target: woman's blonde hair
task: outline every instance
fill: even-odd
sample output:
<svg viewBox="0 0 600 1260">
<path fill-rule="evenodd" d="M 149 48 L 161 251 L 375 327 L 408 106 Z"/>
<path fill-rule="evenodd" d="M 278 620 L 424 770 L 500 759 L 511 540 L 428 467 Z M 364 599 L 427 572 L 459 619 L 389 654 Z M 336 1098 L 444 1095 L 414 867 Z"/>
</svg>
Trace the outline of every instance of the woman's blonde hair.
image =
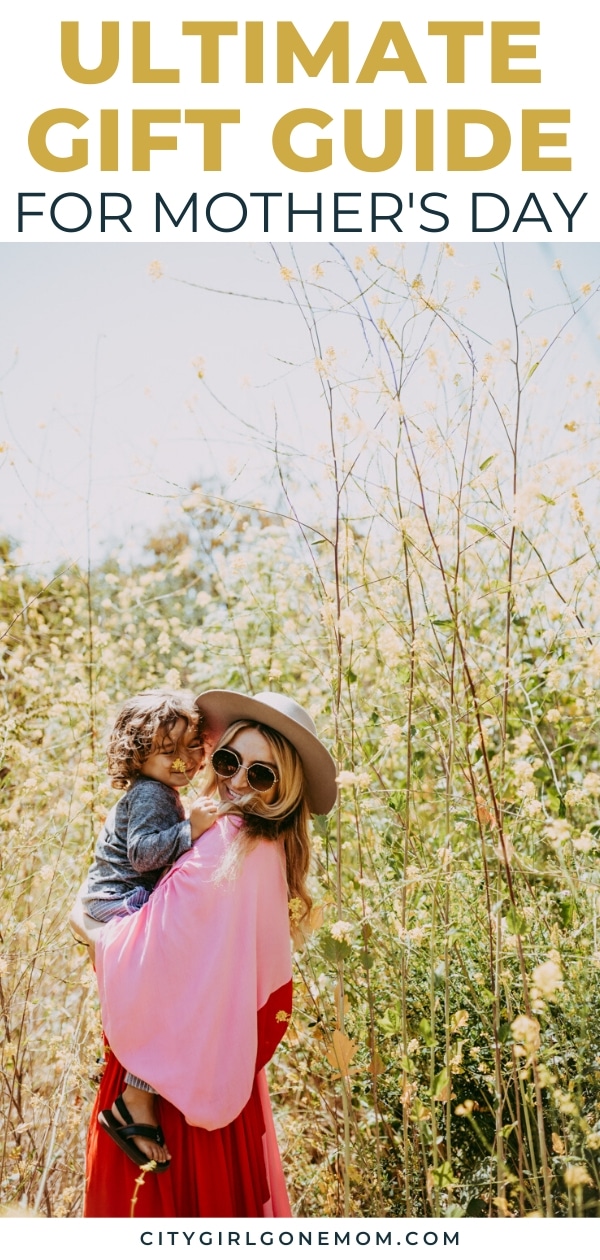
<svg viewBox="0 0 600 1260">
<path fill-rule="evenodd" d="M 236 803 L 222 803 L 220 813 L 242 813 L 244 820 L 241 835 L 245 842 L 241 849 L 242 854 L 260 839 L 282 840 L 285 854 L 287 881 L 290 901 L 299 900 L 304 908 L 300 920 L 304 919 L 311 909 L 312 899 L 306 885 L 311 855 L 311 844 L 309 826 L 310 814 L 306 801 L 306 789 L 301 758 L 291 743 L 283 736 L 268 726 L 240 719 L 229 726 L 212 751 L 228 746 L 238 733 L 247 729 L 257 730 L 268 742 L 278 778 L 274 798 L 269 804 L 251 790 Z M 240 850 L 233 849 L 218 873 L 232 876 L 237 868 Z M 207 793 L 216 790 L 219 780 L 211 765 L 205 785 Z"/>
<path fill-rule="evenodd" d="M 180 719 L 186 721 L 185 732 L 191 731 L 201 740 L 204 721 L 191 692 L 160 689 L 140 694 L 125 701 L 118 714 L 109 737 L 106 751 L 110 780 L 113 787 L 126 788 L 143 773 L 141 767 L 156 747 L 157 741 L 168 738 Z M 179 749 L 175 748 L 173 755 L 177 755 Z"/>
</svg>

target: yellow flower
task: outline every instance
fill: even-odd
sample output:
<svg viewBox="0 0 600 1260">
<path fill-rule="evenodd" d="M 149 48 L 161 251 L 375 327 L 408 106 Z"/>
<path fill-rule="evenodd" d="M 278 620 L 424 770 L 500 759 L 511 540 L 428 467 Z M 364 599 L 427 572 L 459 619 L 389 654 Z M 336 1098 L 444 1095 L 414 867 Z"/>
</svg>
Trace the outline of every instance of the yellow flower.
<svg viewBox="0 0 600 1260">
<path fill-rule="evenodd" d="M 277 1022 L 288 1022 L 291 1018 L 291 1014 L 288 1014 L 285 1010 L 281 1010 L 276 1013 L 275 1018 Z"/>
<path fill-rule="evenodd" d="M 176 758 L 171 764 L 171 770 L 176 773 L 186 773 L 186 766 L 184 762 L 181 758 Z"/>
<path fill-rule="evenodd" d="M 289 916 L 292 924 L 296 924 L 300 922 L 304 912 L 304 905 L 300 897 L 294 897 L 288 901 Z"/>
</svg>

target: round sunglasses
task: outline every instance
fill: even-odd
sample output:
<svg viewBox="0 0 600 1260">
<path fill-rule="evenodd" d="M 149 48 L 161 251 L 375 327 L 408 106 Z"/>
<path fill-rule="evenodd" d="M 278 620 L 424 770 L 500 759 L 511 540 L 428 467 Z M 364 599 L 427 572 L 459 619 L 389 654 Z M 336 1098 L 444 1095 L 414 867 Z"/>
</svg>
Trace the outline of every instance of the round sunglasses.
<svg viewBox="0 0 600 1260">
<path fill-rule="evenodd" d="M 248 784 L 256 792 L 265 792 L 271 789 L 279 780 L 277 775 L 273 768 L 260 762 L 254 762 L 245 767 L 236 751 L 228 748 L 222 748 L 215 751 L 211 757 L 212 767 L 219 778 L 228 779 L 233 778 L 240 769 L 245 769 Z"/>
</svg>

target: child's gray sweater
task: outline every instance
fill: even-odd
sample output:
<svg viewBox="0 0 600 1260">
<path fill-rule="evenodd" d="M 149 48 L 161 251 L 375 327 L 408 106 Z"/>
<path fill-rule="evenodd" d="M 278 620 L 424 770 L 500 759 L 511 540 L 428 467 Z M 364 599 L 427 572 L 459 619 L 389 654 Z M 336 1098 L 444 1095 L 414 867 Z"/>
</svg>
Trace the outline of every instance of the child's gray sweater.
<svg viewBox="0 0 600 1260">
<path fill-rule="evenodd" d="M 155 886 L 165 869 L 192 845 L 191 825 L 186 816 L 177 790 L 156 780 L 141 777 L 137 778 L 109 813 L 97 841 L 94 860 L 88 877 L 87 890 L 83 900 L 88 912 L 93 914 L 92 902 L 114 902 L 115 913 L 130 894 L 141 887 L 149 893 Z"/>
</svg>

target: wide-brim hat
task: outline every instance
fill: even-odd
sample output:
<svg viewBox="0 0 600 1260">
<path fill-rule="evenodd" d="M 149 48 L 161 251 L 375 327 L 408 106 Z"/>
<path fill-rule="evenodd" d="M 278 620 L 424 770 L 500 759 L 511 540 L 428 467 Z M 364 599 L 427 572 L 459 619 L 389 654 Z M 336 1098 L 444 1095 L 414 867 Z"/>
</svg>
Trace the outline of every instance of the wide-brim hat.
<svg viewBox="0 0 600 1260">
<path fill-rule="evenodd" d="M 264 692 L 251 696 L 233 691 L 211 690 L 198 695 L 196 702 L 205 718 L 208 729 L 207 734 L 210 740 L 218 741 L 228 727 L 237 720 L 246 720 L 269 727 L 284 736 L 300 755 L 307 791 L 307 804 L 312 814 L 327 814 L 334 805 L 337 793 L 336 776 L 337 772 L 334 760 L 318 737 L 315 725 L 310 715 L 301 705 L 282 693 Z"/>
</svg>

